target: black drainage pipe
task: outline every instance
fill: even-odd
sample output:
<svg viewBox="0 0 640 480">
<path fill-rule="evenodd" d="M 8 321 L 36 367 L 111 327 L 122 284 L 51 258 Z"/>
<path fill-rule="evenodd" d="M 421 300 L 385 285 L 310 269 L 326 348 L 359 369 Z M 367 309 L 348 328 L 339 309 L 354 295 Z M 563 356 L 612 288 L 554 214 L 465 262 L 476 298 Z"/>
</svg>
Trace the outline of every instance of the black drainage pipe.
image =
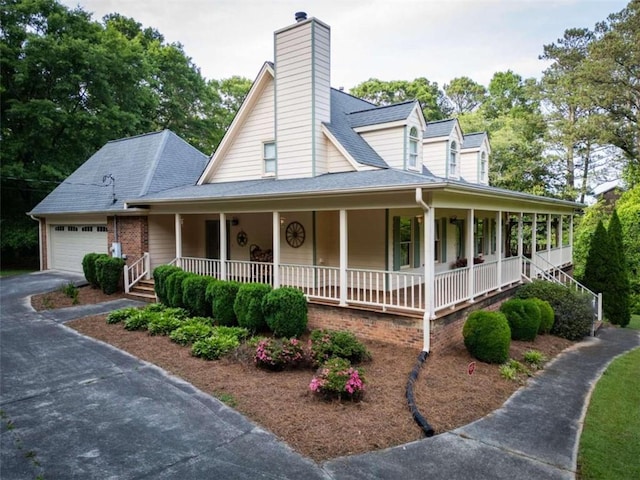
<svg viewBox="0 0 640 480">
<path fill-rule="evenodd" d="M 409 376 L 406 388 L 406 396 L 409 408 L 414 419 L 414 420 L 423 431 L 427 437 L 431 437 L 435 434 L 434 430 L 423 415 L 419 411 L 415 403 L 414 390 L 414 384 L 418 377 L 420 370 L 429 354 L 429 352 L 423 351 L 419 355 L 417 361 L 412 370 Z"/>
</svg>

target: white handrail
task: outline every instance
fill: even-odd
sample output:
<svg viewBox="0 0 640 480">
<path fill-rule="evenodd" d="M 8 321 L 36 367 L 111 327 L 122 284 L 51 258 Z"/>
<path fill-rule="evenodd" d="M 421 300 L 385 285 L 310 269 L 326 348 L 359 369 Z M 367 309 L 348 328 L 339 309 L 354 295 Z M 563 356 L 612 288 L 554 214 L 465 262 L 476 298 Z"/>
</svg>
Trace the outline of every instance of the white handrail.
<svg viewBox="0 0 640 480">
<path fill-rule="evenodd" d="M 124 279 L 125 293 L 130 293 L 131 288 L 143 278 L 147 277 L 149 273 L 149 253 L 145 252 L 142 257 L 137 260 L 130 266 L 124 265 Z"/>
</svg>

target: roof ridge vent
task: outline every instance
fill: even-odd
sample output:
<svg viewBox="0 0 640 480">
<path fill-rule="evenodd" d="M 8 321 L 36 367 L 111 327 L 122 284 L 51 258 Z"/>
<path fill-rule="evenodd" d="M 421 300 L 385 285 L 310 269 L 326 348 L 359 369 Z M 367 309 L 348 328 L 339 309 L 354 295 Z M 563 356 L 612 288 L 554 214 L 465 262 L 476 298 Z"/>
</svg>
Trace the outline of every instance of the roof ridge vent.
<svg viewBox="0 0 640 480">
<path fill-rule="evenodd" d="M 301 11 L 295 13 L 295 21 L 299 23 L 300 22 L 307 20 L 307 13 L 302 11 Z"/>
</svg>

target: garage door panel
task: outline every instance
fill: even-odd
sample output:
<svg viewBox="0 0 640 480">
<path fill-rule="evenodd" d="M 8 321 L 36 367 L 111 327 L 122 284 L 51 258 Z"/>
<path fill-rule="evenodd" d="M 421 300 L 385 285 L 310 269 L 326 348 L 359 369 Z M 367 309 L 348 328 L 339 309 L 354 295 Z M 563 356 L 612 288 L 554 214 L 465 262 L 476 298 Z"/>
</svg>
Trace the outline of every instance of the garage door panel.
<svg viewBox="0 0 640 480">
<path fill-rule="evenodd" d="M 51 267 L 57 269 L 65 271 L 82 272 L 82 259 L 88 253 L 96 252 L 99 253 L 108 253 L 106 225 L 53 225 L 50 230 L 51 234 Z"/>
</svg>

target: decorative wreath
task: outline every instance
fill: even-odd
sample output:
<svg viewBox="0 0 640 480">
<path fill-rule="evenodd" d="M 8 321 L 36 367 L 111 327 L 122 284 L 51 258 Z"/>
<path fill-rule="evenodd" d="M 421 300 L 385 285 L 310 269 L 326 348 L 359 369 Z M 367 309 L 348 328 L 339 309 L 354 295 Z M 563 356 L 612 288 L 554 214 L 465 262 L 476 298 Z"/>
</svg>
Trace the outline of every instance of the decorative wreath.
<svg viewBox="0 0 640 480">
<path fill-rule="evenodd" d="M 298 248 L 304 243 L 305 239 L 305 230 L 302 224 L 296 221 L 295 221 L 288 224 L 286 228 L 285 233 L 286 240 L 289 245 L 294 248 Z"/>
<path fill-rule="evenodd" d="M 244 231 L 240 231 L 237 235 L 237 241 L 238 245 L 243 247 L 244 246 L 247 244 L 248 240 L 248 236 Z"/>
</svg>

